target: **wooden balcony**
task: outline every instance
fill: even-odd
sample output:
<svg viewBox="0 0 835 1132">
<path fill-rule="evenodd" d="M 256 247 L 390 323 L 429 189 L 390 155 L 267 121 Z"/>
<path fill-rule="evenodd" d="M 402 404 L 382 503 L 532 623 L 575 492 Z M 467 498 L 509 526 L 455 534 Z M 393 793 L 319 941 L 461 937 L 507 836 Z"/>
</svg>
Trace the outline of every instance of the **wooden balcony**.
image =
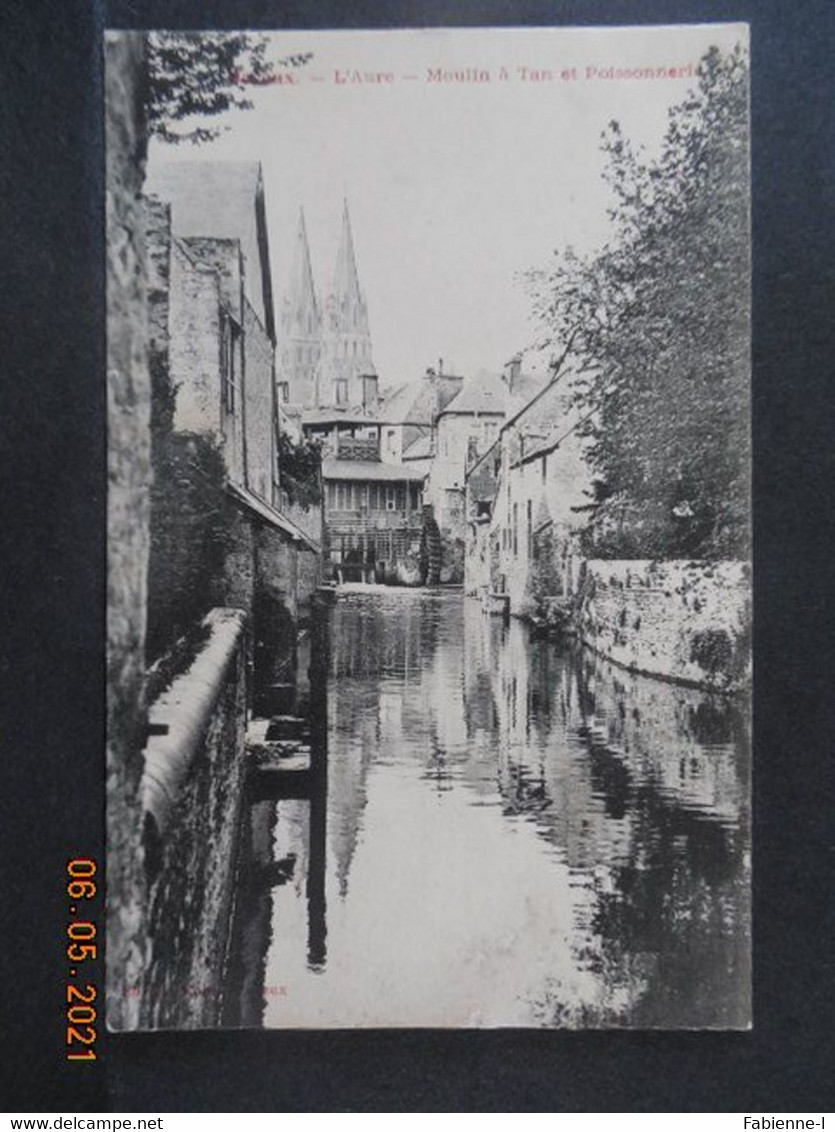
<svg viewBox="0 0 835 1132">
<path fill-rule="evenodd" d="M 325 523 L 329 534 L 349 534 L 372 533 L 376 531 L 421 530 L 423 523 L 422 511 L 413 509 L 407 510 L 334 510 L 327 508 L 325 516 Z"/>
<path fill-rule="evenodd" d="M 379 437 L 361 437 L 339 436 L 337 444 L 336 458 L 340 460 L 375 461 L 380 461 Z"/>
</svg>

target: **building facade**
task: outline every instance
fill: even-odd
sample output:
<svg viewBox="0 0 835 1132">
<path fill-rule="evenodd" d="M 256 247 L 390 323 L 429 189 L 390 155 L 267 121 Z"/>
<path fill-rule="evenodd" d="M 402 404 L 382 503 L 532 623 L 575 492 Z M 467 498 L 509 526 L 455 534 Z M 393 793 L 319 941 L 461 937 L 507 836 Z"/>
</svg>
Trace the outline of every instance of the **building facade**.
<svg viewBox="0 0 835 1132">
<path fill-rule="evenodd" d="M 572 590 L 567 573 L 575 556 L 577 535 L 587 521 L 592 499 L 592 484 L 578 412 L 573 405 L 568 377 L 552 380 L 502 425 L 495 444 L 470 470 L 467 477 L 467 543 L 465 588 L 498 608 L 506 608 L 511 614 L 530 614 L 544 599 L 564 597 Z"/>
<path fill-rule="evenodd" d="M 404 465 L 386 464 L 378 461 L 337 458 L 323 461 L 328 563 L 337 582 L 356 581 L 416 585 L 426 581 L 427 566 L 421 562 L 422 545 L 425 539 L 422 500 L 422 473 L 416 473 Z"/>
<path fill-rule="evenodd" d="M 157 444 L 202 465 L 205 480 L 210 466 L 218 472 L 216 486 L 222 493 L 225 556 L 208 583 L 213 603 L 242 608 L 251 616 L 265 593 L 282 605 L 293 620 L 306 613 L 318 576 L 321 536 L 316 538 L 316 515 L 303 528 L 288 516 L 281 489 L 278 450 L 279 421 L 275 381 L 275 330 L 262 171 L 259 164 L 185 162 L 152 169 L 147 186 L 152 271 L 150 302 L 160 389 L 170 401 L 170 419 L 159 423 Z M 162 539 L 158 559 L 161 592 L 175 602 L 179 559 L 201 553 L 197 544 L 205 535 L 195 517 L 194 547 L 184 533 L 193 516 L 187 506 L 171 516 L 172 536 Z M 160 466 L 157 475 L 162 489 L 169 469 Z M 182 563 L 182 578 L 190 576 Z"/>
<path fill-rule="evenodd" d="M 420 552 L 424 526 L 422 490 L 424 469 L 381 459 L 381 439 L 385 425 L 360 413 L 331 408 L 308 411 L 304 416 L 303 431 L 306 439 L 317 443 L 322 453 L 326 569 L 336 581 L 396 582 L 403 584 L 415 584 L 420 581 Z"/>
<path fill-rule="evenodd" d="M 505 421 L 524 406 L 533 394 L 542 387 L 542 382 L 534 377 L 522 374 L 520 359 L 516 356 L 505 368 L 501 375 L 482 372 L 465 382 L 457 395 L 448 402 L 437 415 L 433 456 L 426 484 L 426 501 L 431 505 L 445 542 L 447 558 L 455 562 L 456 580 L 462 581 L 467 533 L 467 515 L 465 499 L 467 473 L 496 442 Z"/>
</svg>

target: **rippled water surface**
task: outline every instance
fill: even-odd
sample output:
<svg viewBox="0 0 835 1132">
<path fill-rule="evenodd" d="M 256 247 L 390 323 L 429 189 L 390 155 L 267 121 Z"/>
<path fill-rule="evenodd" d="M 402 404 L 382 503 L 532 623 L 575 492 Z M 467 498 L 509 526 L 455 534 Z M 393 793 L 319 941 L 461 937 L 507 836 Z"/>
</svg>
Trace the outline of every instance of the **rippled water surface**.
<svg viewBox="0 0 835 1132">
<path fill-rule="evenodd" d="M 406 1026 L 745 1027 L 749 1021 L 748 739 L 745 713 L 737 703 L 621 671 L 586 652 L 531 638 L 525 625 L 489 617 L 460 593 L 390 590 L 342 594 L 327 612 L 327 687 L 311 688 L 312 709 L 327 713 L 325 773 L 309 797 L 256 800 L 249 813 L 229 997 L 229 1024 L 274 1027 Z"/>
</svg>

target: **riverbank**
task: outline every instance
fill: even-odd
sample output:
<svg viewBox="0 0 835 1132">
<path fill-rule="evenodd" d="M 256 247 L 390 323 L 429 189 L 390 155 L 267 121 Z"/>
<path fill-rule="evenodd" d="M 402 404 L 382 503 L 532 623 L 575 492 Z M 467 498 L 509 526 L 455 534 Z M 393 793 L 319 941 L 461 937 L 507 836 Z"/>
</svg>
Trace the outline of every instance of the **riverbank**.
<svg viewBox="0 0 835 1132">
<path fill-rule="evenodd" d="M 576 638 L 597 654 L 628 671 L 695 688 L 731 694 L 749 691 L 751 682 L 751 593 L 749 564 L 741 562 L 653 561 L 647 560 L 582 560 L 568 563 L 565 573 L 567 596 L 549 596 L 514 612 L 542 632 Z"/>
</svg>

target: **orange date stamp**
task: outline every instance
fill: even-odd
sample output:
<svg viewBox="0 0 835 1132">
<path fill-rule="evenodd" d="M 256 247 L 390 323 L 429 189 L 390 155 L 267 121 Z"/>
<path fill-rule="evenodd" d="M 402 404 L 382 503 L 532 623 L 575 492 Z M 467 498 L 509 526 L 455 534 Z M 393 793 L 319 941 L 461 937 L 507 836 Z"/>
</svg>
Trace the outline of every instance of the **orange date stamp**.
<svg viewBox="0 0 835 1132">
<path fill-rule="evenodd" d="M 93 916 L 93 905 L 83 902 L 96 900 L 98 887 L 94 878 L 98 869 L 95 861 L 85 858 L 74 858 L 67 863 L 68 881 L 66 891 L 69 902 L 69 915 L 66 932 L 68 941 L 66 952 L 68 963 L 68 978 L 66 982 L 66 1056 L 68 1061 L 91 1062 L 96 1060 L 97 1020 L 97 986 L 89 981 L 89 967 L 85 966 L 98 958 L 97 928 Z"/>
</svg>

